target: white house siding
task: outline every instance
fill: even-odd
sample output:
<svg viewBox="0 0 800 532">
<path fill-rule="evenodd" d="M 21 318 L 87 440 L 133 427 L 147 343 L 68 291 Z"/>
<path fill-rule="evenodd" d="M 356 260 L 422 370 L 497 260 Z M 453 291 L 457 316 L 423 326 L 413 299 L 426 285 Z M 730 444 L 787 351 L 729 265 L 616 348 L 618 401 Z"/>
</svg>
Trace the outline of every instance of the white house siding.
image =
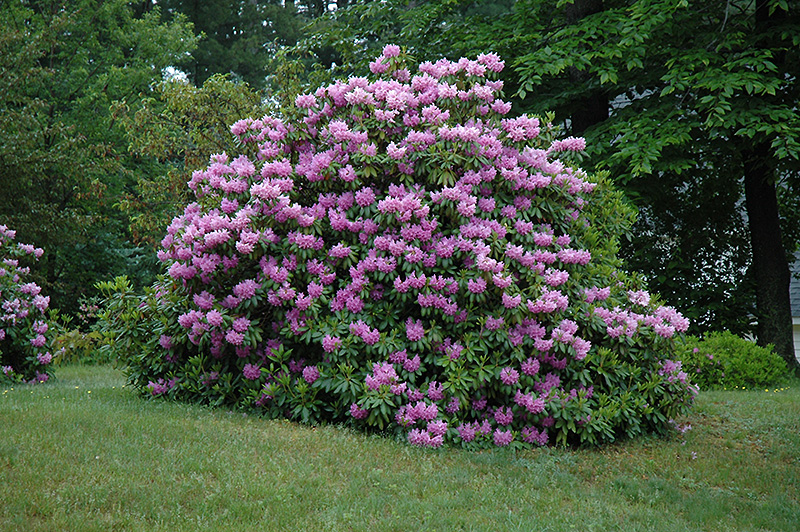
<svg viewBox="0 0 800 532">
<path fill-rule="evenodd" d="M 793 316 L 793 332 L 794 352 L 796 357 L 800 362 L 800 317 L 797 316 Z"/>
<path fill-rule="evenodd" d="M 792 314 L 794 350 L 796 358 L 800 361 L 800 254 L 796 254 L 794 263 L 790 265 L 792 272 L 792 277 L 790 283 L 790 302 Z"/>
</svg>

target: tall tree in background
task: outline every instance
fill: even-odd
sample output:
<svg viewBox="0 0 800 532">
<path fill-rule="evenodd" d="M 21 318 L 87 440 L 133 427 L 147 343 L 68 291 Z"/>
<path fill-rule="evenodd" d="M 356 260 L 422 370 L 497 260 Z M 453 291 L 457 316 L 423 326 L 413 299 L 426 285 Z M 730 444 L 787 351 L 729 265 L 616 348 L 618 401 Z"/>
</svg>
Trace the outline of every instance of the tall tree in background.
<svg viewBox="0 0 800 532">
<path fill-rule="evenodd" d="M 600 10 L 576 20 L 532 2 L 517 14 L 517 26 L 534 17 L 552 29 L 534 35 L 529 51 L 515 60 L 520 94 L 532 109 L 554 108 L 572 133 L 587 136 L 592 150 L 590 164 L 609 170 L 641 212 L 625 254 L 631 267 L 647 273 L 653 287 L 693 319 L 695 332 L 711 329 L 730 329 L 740 333 L 748 332 L 754 305 L 752 274 L 748 272 L 752 257 L 743 209 L 742 173 L 736 170 L 736 152 L 728 149 L 726 136 L 709 130 L 695 110 L 686 106 L 703 90 L 692 86 L 689 78 L 678 70 L 701 50 L 705 53 L 710 40 L 722 36 L 712 20 L 716 12 L 724 16 L 724 4 L 711 2 L 682 5 L 678 2 L 606 2 Z M 576 121 L 576 104 L 597 93 L 605 93 L 609 119 Z M 664 88 L 671 80 L 686 84 L 679 93 Z M 585 81 L 575 83 L 574 69 L 579 68 L 587 73 Z M 721 75 L 717 70 L 709 78 Z"/>
<path fill-rule="evenodd" d="M 305 19 L 295 7 L 294 2 L 244 0 L 162 0 L 157 3 L 162 9 L 166 20 L 178 14 L 185 16 L 194 24 L 195 31 L 202 34 L 202 38 L 194 52 L 180 61 L 176 65 L 187 73 L 190 79 L 198 88 L 213 74 L 231 74 L 257 88 L 262 88 L 265 82 L 267 61 L 280 47 L 294 44 L 300 36 L 300 30 Z"/>
<path fill-rule="evenodd" d="M 125 131 L 131 154 L 143 165 L 148 164 L 151 169 L 138 173 L 135 189 L 127 192 L 119 200 L 120 207 L 130 218 L 132 239 L 157 249 L 172 218 L 182 212 L 185 205 L 193 200 L 192 191 L 185 185 L 193 171 L 206 168 L 212 154 L 241 151 L 230 131 L 231 124 L 243 118 L 262 116 L 267 110 L 262 92 L 252 89 L 248 84 L 231 80 L 225 76 L 218 74 L 207 79 L 202 87 L 198 88 L 184 80 L 177 79 L 165 80 L 156 85 L 153 96 L 129 104 L 125 101 L 115 102 L 114 113 Z"/>
<path fill-rule="evenodd" d="M 574 65 L 568 69 L 570 81 L 577 85 L 583 86 L 589 89 L 585 95 L 575 101 L 570 111 L 571 132 L 575 135 L 582 135 L 589 128 L 608 119 L 609 115 L 609 107 L 608 96 L 598 83 L 591 83 L 593 78 L 587 66 Z M 578 24 L 585 18 L 603 11 L 603 0 L 574 0 L 573 4 L 564 4 L 564 16 L 567 24 L 572 25 Z"/>
<path fill-rule="evenodd" d="M 389 0 L 382 2 L 359 2 L 313 22 L 311 35 L 291 51 L 299 56 L 337 52 L 328 69 L 310 75 L 343 74 L 389 41 L 406 46 L 420 58 L 455 57 L 485 51 L 497 51 L 509 64 L 504 77 L 506 93 L 517 101 L 516 109 L 537 113 L 553 109 L 567 132 L 586 136 L 591 150 L 583 165 L 607 170 L 641 211 L 638 224 L 625 251 L 631 266 L 647 274 L 655 290 L 695 321 L 695 331 L 726 328 L 741 333 L 750 330 L 750 316 L 755 316 L 759 344 L 771 343 L 794 366 L 788 303 L 788 258 L 798 245 L 798 199 L 800 144 L 800 54 L 800 6 L 796 0 L 638 0 L 567 0 L 556 3 L 534 0 L 512 2 L 448 1 L 417 3 Z"/>
<path fill-rule="evenodd" d="M 80 0 L 68 3 L 48 0 L 4 2 L 0 6 L 0 221 L 18 231 L 20 240 L 40 246 L 46 251 L 37 270 L 45 277 L 37 280 L 53 298 L 52 306 L 68 311 L 76 309 L 78 296 L 91 292 L 94 283 L 110 274 L 123 273 L 133 251 L 127 240 L 127 222 L 112 205 L 132 179 L 122 134 L 115 126 L 108 109 L 112 99 L 133 98 L 161 76 L 161 71 L 191 50 L 195 40 L 190 25 L 180 20 L 164 25 L 156 8 L 139 16 L 126 0 Z"/>
</svg>

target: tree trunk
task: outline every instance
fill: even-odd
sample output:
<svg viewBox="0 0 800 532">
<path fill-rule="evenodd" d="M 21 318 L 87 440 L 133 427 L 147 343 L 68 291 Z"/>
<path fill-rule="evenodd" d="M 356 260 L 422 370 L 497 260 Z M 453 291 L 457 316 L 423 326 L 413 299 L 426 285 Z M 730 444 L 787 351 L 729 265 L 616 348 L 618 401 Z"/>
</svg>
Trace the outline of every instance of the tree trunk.
<svg viewBox="0 0 800 532">
<path fill-rule="evenodd" d="M 776 190 L 769 160 L 770 151 L 767 143 L 763 142 L 744 149 L 744 178 L 746 207 L 749 223 L 752 254 L 752 266 L 756 282 L 757 338 L 758 345 L 772 344 L 777 352 L 796 372 L 800 367 L 794 353 L 789 289 L 790 273 L 786 252 L 782 243 Z"/>
<path fill-rule="evenodd" d="M 791 277 L 786 252 L 782 244 L 774 171 L 769 162 L 770 154 L 769 141 L 762 140 L 753 146 L 749 146 L 743 151 L 746 207 L 749 220 L 752 254 L 756 285 L 757 331 L 759 345 L 773 344 L 776 352 L 782 356 L 796 373 L 800 374 L 800 366 L 794 352 L 789 286 Z M 780 9 L 770 13 L 767 0 L 755 0 L 754 33 L 762 36 L 772 27 L 786 18 L 786 12 Z M 785 53 L 779 53 L 773 60 L 785 69 Z M 771 45 L 762 39 L 762 45 Z"/>
<path fill-rule="evenodd" d="M 599 89 L 595 89 L 576 102 L 574 111 L 571 117 L 571 130 L 573 135 L 582 135 L 586 129 L 609 118 L 609 104 L 607 94 Z M 603 10 L 603 0 L 576 0 L 572 3 L 565 6 L 566 19 L 569 24 L 575 24 L 583 18 Z M 590 75 L 587 71 L 572 67 L 568 70 L 571 80 L 576 83 L 583 84 L 589 79 Z"/>
</svg>

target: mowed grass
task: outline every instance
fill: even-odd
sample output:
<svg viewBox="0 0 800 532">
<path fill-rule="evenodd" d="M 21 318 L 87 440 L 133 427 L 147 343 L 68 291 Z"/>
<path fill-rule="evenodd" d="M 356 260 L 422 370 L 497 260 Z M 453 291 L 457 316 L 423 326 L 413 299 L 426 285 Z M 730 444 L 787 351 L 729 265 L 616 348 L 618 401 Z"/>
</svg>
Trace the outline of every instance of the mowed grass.
<svg viewBox="0 0 800 532">
<path fill-rule="evenodd" d="M 753 391 L 703 392 L 690 418 L 692 430 L 669 439 L 645 438 L 599 449 L 469 452 L 454 448 L 426 450 L 335 426 L 311 427 L 194 406 L 141 399 L 124 384 L 124 376 L 110 367 L 59 367 L 57 382 L 36 386 L 0 387 L 0 531 L 257 531 L 283 530 L 344 531 L 354 530 L 689 531 L 800 531 L 800 382 L 787 388 Z"/>
</svg>

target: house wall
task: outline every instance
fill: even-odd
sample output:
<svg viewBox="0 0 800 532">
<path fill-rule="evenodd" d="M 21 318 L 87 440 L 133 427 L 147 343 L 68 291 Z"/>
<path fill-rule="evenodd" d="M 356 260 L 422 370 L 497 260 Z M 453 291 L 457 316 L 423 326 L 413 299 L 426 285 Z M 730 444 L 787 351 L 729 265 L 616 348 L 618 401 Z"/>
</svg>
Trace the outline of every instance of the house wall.
<svg viewBox="0 0 800 532">
<path fill-rule="evenodd" d="M 793 332 L 794 352 L 796 357 L 800 362 L 800 317 L 793 317 Z"/>
</svg>

